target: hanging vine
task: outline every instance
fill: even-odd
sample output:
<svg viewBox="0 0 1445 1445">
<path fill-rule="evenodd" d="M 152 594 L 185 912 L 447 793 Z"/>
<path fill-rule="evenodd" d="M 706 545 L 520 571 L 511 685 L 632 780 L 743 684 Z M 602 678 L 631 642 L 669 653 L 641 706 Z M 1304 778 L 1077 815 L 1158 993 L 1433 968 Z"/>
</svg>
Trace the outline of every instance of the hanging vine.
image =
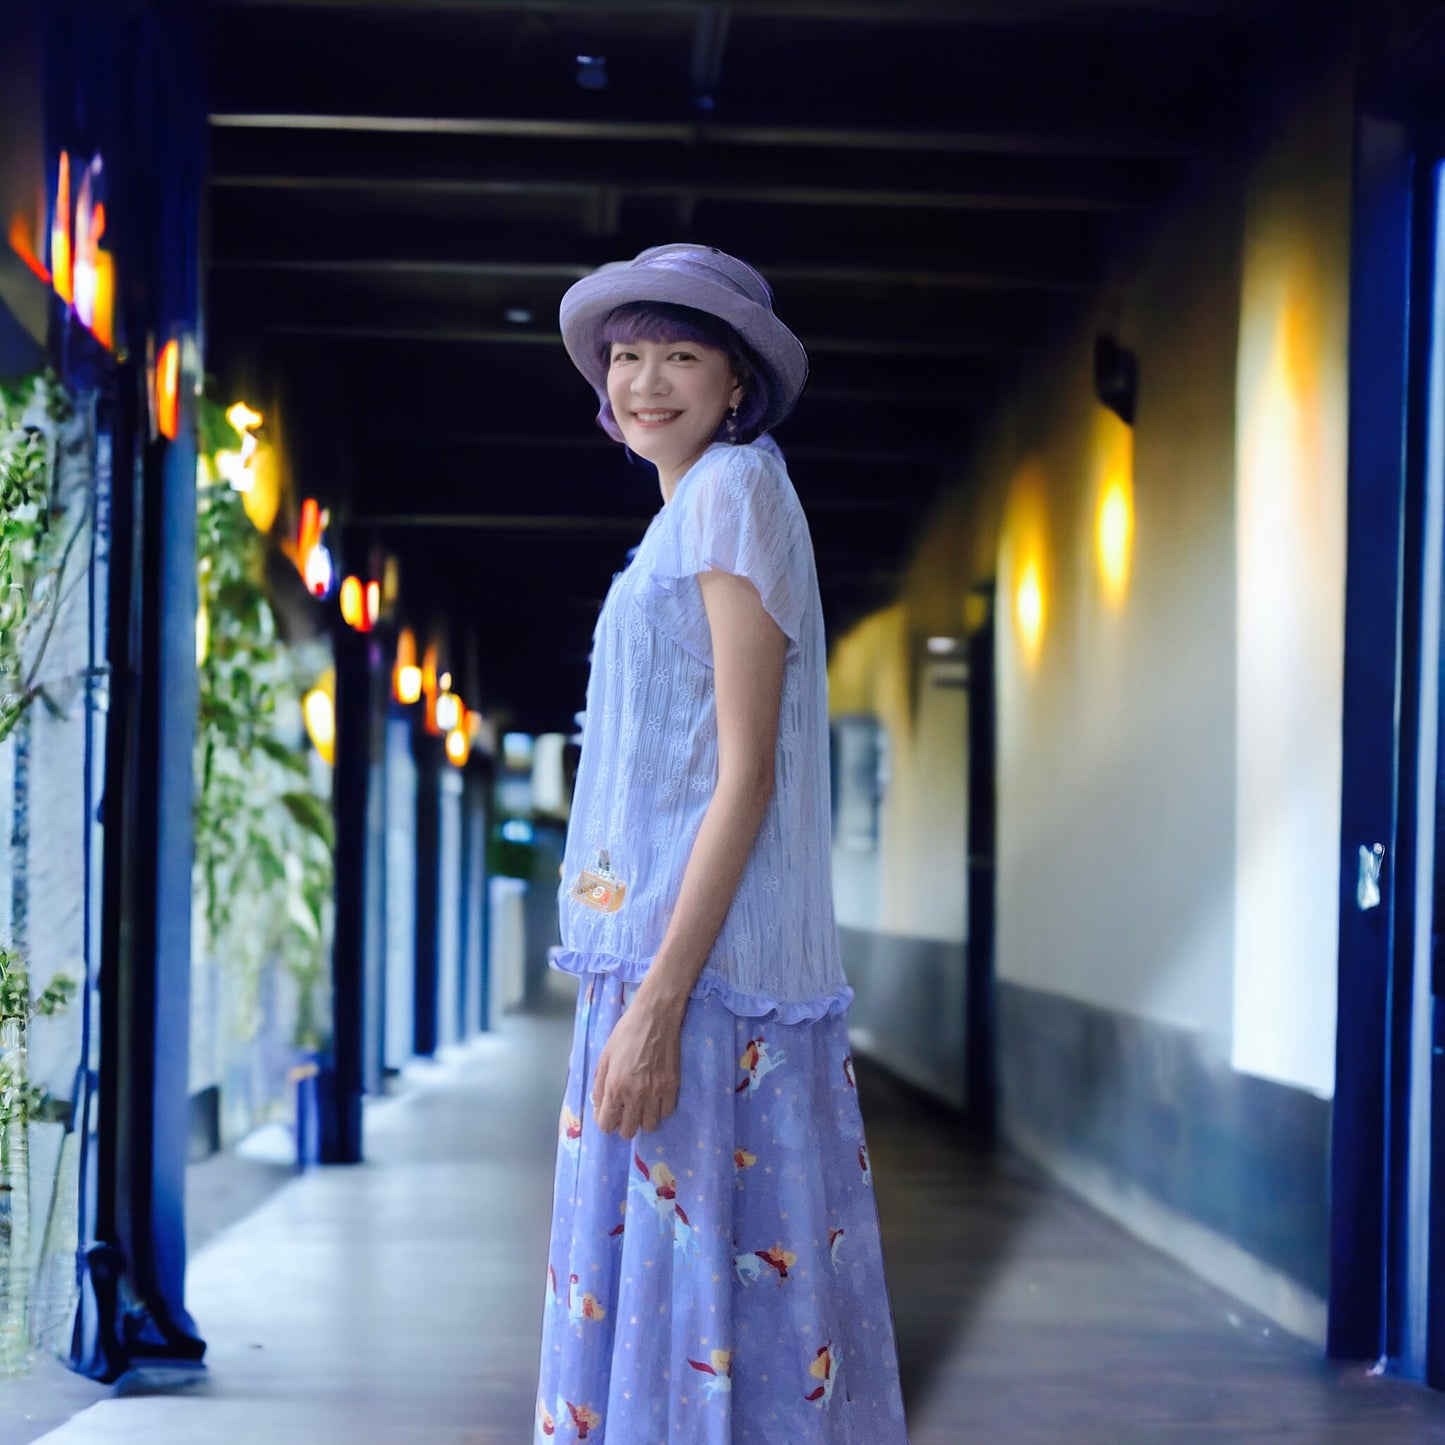
<svg viewBox="0 0 1445 1445">
<path fill-rule="evenodd" d="M 0 385 L 0 742 L 4 742 L 31 704 L 39 700 L 61 712 L 56 693 L 60 680 L 44 677 L 45 654 L 66 594 L 68 570 L 72 555 L 87 527 L 88 515 L 66 517 L 56 503 L 54 484 L 58 430 L 70 413 L 69 403 L 55 378 L 47 373 Z"/>
<path fill-rule="evenodd" d="M 240 1024 L 245 1038 L 258 1027 L 260 982 L 270 961 L 278 957 L 294 981 L 298 1003 L 292 1041 L 302 1048 L 320 1048 L 328 1032 L 324 992 L 332 887 L 332 834 L 329 802 L 309 785 L 305 757 L 278 729 L 285 713 L 298 709 L 302 690 L 294 657 L 277 636 L 274 614 L 263 582 L 264 542 L 246 515 L 242 496 L 223 481 L 197 486 L 197 529 L 199 698 L 196 755 L 194 887 L 204 935 L 201 947 L 239 980 L 246 1014 Z M 202 447 L 209 454 L 239 445 L 239 437 L 215 402 L 202 403 Z"/>
</svg>

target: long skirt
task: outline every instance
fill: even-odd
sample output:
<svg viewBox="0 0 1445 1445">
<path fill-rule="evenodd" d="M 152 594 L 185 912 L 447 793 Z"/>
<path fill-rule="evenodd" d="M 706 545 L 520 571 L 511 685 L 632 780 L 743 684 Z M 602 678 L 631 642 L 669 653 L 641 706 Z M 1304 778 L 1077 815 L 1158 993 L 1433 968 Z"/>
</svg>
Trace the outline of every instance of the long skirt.
<svg viewBox="0 0 1445 1445">
<path fill-rule="evenodd" d="M 602 973 L 581 979 L 559 1137 L 534 1440 L 617 1445 L 907 1445 L 895 1343 L 868 1158 L 843 1015 L 794 1025 L 737 1016 L 712 996 L 689 1000 L 682 1030 L 682 1081 L 676 1110 L 654 1131 L 627 1139 L 598 1130 L 589 1098 L 598 1058 L 634 986 Z"/>
</svg>

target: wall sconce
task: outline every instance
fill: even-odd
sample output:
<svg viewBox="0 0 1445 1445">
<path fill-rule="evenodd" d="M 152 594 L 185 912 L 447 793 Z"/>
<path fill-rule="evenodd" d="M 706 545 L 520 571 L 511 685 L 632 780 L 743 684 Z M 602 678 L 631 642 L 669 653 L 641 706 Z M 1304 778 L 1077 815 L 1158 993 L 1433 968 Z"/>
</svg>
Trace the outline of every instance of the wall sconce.
<svg viewBox="0 0 1445 1445">
<path fill-rule="evenodd" d="M 434 710 L 434 719 L 437 729 L 444 733 L 449 733 L 458 727 L 461 722 L 464 710 L 460 698 L 451 691 L 452 678 L 450 673 L 443 673 L 439 680 L 440 691 L 436 699 Z"/>
<path fill-rule="evenodd" d="M 1138 383 L 1138 364 L 1135 354 L 1122 346 L 1115 338 L 1101 334 L 1095 341 L 1094 362 L 1094 387 L 1099 401 L 1128 425 L 1134 426 Z"/>
<path fill-rule="evenodd" d="M 422 695 L 422 672 L 416 661 L 415 636 L 410 628 L 403 628 L 398 636 L 396 659 L 393 674 L 393 692 L 397 702 L 407 705 L 415 704 Z"/>
<path fill-rule="evenodd" d="M 470 716 L 463 708 L 464 717 L 446 733 L 445 748 L 447 758 L 454 766 L 461 767 L 468 761 L 471 749 L 471 729 L 468 720 Z"/>
<path fill-rule="evenodd" d="M 328 765 L 334 764 L 336 722 L 334 697 L 335 673 L 329 668 L 302 700 L 303 716 L 307 732 L 318 753 Z"/>
<path fill-rule="evenodd" d="M 180 348 L 178 340 L 173 338 L 165 343 L 157 360 L 155 371 L 155 396 L 157 429 L 166 439 L 175 440 L 179 429 Z"/>
</svg>

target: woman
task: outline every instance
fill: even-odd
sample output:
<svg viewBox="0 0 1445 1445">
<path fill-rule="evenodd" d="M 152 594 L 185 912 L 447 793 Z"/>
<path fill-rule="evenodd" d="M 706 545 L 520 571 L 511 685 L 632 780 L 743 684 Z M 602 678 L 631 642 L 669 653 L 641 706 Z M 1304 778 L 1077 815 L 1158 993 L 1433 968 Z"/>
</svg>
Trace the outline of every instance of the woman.
<svg viewBox="0 0 1445 1445">
<path fill-rule="evenodd" d="M 836 1442 L 907 1445 L 868 1159 L 845 1029 L 848 1003 L 832 907 L 825 643 L 812 549 L 804 514 L 768 430 L 789 413 L 807 378 L 806 352 L 773 312 L 768 284 L 747 264 L 704 245 L 667 245 L 588 276 L 565 293 L 560 323 L 567 352 L 600 397 L 602 428 L 656 466 L 663 501 L 628 567 L 614 579 L 597 624 L 579 765 L 559 897 L 562 943 L 551 962 L 581 979 L 561 1123 L 535 1438 L 651 1445 Z"/>
</svg>

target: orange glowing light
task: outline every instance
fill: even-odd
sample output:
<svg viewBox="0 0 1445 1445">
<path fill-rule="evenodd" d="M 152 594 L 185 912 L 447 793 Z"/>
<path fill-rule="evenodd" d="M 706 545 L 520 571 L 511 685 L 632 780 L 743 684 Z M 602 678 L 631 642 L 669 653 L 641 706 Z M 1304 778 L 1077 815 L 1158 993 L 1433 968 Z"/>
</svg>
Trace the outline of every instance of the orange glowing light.
<svg viewBox="0 0 1445 1445">
<path fill-rule="evenodd" d="M 462 767 L 468 760 L 471 748 L 470 730 L 463 722 L 446 732 L 445 749 L 448 760 L 455 766 Z"/>
<path fill-rule="evenodd" d="M 155 381 L 157 426 L 162 435 L 173 440 L 177 437 L 179 429 L 180 349 L 179 342 L 174 339 L 165 342 L 156 366 Z"/>
<path fill-rule="evenodd" d="M 370 623 L 365 614 L 363 585 L 355 575 L 349 575 L 342 581 L 339 597 L 340 610 L 344 621 L 355 630 L 369 630 Z"/>
<path fill-rule="evenodd" d="M 68 304 L 73 300 L 70 181 L 70 161 L 68 152 L 61 151 L 59 159 L 55 208 L 51 231 L 51 267 L 54 291 Z"/>
<path fill-rule="evenodd" d="M 30 226 L 24 217 L 16 215 L 12 220 L 9 231 L 9 241 L 12 249 L 35 275 L 48 285 L 51 281 L 51 273 L 36 255 L 31 243 L 32 237 Z"/>
<path fill-rule="evenodd" d="M 319 543 L 321 535 L 320 504 L 313 498 L 305 498 L 302 503 L 298 531 L 297 552 L 298 560 L 303 570 L 307 555 Z"/>
<path fill-rule="evenodd" d="M 434 733 L 438 731 L 436 720 L 436 705 L 438 693 L 437 648 L 435 643 L 430 643 L 427 648 L 423 657 L 421 672 L 421 688 L 426 700 L 425 717 L 425 727 L 428 732 Z"/>
<path fill-rule="evenodd" d="M 460 726 L 465 712 L 460 698 L 449 690 L 443 690 L 436 698 L 434 712 L 436 725 L 439 730 L 449 734 Z"/>
<path fill-rule="evenodd" d="M 415 636 L 410 628 L 403 628 L 398 636 L 396 656 L 393 674 L 393 692 L 398 702 L 408 705 L 415 703 L 422 694 L 422 675 L 416 661 Z"/>
<path fill-rule="evenodd" d="M 375 580 L 367 581 L 365 589 L 365 597 L 364 612 L 366 627 L 362 630 L 369 630 L 374 627 L 380 615 L 381 597 L 381 584 Z"/>
</svg>

